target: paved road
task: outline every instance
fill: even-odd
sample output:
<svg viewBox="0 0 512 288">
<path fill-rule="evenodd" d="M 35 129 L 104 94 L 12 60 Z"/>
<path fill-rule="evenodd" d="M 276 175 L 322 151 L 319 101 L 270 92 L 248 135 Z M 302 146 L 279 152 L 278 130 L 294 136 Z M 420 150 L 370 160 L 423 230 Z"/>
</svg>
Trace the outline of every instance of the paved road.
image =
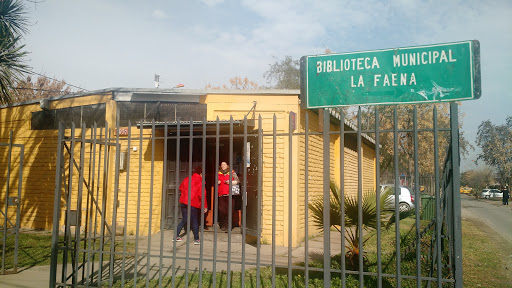
<svg viewBox="0 0 512 288">
<path fill-rule="evenodd" d="M 510 200 L 511 205 L 506 206 L 502 205 L 501 198 L 481 199 L 477 199 L 473 196 L 462 194 L 461 197 L 461 213 L 462 218 L 466 218 L 479 220 L 483 222 L 511 243 L 512 243 L 512 204 Z"/>
</svg>

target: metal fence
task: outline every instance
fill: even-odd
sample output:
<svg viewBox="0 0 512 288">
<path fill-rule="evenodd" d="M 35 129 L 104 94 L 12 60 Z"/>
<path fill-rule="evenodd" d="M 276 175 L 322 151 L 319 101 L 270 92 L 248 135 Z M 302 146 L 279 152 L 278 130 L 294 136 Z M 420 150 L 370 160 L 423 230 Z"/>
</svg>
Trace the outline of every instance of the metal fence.
<svg viewBox="0 0 512 288">
<path fill-rule="evenodd" d="M 7 158 L 2 157 L 1 162 L 6 175 L 0 175 L 1 179 L 5 181 L 2 185 L 5 189 L 1 191 L 3 205 L 0 205 L 1 222 L 0 233 L 0 238 L 2 239 L 1 274 L 6 274 L 17 273 L 18 263 L 19 230 L 20 226 L 20 203 L 22 187 L 23 166 L 24 152 L 24 145 L 18 144 L 14 144 L 13 139 L 13 132 L 10 130 L 9 143 L 0 143 L 0 149 L 7 149 L 6 153 L 2 154 Z M 17 175 L 12 175 L 16 168 L 18 171 Z"/>
<path fill-rule="evenodd" d="M 416 106 L 411 112 L 412 126 L 399 129 L 397 108 L 393 109 L 392 128 L 381 129 L 378 107 L 372 111 L 373 128 L 363 128 L 361 109 L 357 114 L 357 125 L 347 131 L 342 111 L 323 113 L 321 131 L 312 131 L 307 112 L 302 128 L 294 132 L 291 114 L 286 132 L 278 131 L 275 115 L 271 131 L 262 129 L 262 116 L 251 126 L 250 121 L 196 121 L 160 123 L 138 123 L 138 135 L 132 135 L 132 126 L 109 129 L 108 122 L 104 128 L 86 127 L 84 122 L 81 129 L 59 127 L 50 287 L 100 287 L 117 285 L 121 287 L 196 287 L 319 287 L 369 287 L 462 287 L 462 276 L 459 179 L 459 168 L 457 104 L 451 103 L 449 127 L 438 127 L 437 108 L 433 109 L 431 127 L 418 127 Z M 219 202 L 217 180 L 210 182 L 213 187 L 211 201 L 204 203 L 214 212 L 210 220 L 200 217 L 201 245 L 194 245 L 189 232 L 184 242 L 172 242 L 179 220 L 179 186 L 185 177 L 191 177 L 193 168 L 201 164 L 203 176 L 214 165 L 226 160 L 230 163 L 243 163 L 236 167 L 241 183 L 240 203 L 231 200 L 239 196 L 229 195 L 229 212 L 237 205 L 240 210 L 240 228 L 232 230 L 234 213 L 229 213 L 227 234 L 218 227 Z M 375 163 L 381 163 L 381 150 L 388 149 L 392 156 L 395 192 L 393 209 L 381 206 L 380 179 L 380 165 L 375 165 L 373 194 L 363 191 L 363 154 L 357 155 L 357 194 L 345 195 L 345 153 L 339 153 L 339 186 L 340 196 L 336 199 L 331 188 L 332 168 L 331 137 L 339 137 L 340 151 L 345 151 L 345 135 L 356 135 L 356 151 L 361 151 L 365 137 L 375 142 Z M 422 220 L 420 198 L 419 137 L 423 132 L 432 135 L 433 165 L 433 219 Z M 309 176 L 313 137 L 321 137 L 323 160 L 321 197 L 323 226 L 312 226 L 313 211 L 308 208 L 314 200 Z M 403 213 L 399 212 L 400 158 L 405 150 L 413 162 L 415 209 Z M 278 175 L 278 162 L 288 160 L 287 167 L 303 166 L 303 195 L 294 191 L 292 170 Z M 292 209 L 278 211 L 279 201 L 302 203 L 305 215 L 295 220 Z M 303 241 L 295 245 L 291 236 L 300 224 L 304 229 Z M 400 134 L 411 135 L 412 145 L 407 152 L 399 139 Z M 292 152 L 297 142 L 303 143 L 303 163 Z M 441 133 L 448 134 L 449 149 L 439 149 Z M 287 230 L 275 230 L 281 223 L 276 222 L 280 213 L 284 214 Z M 391 136 L 393 147 L 385 147 L 379 142 L 383 135 Z M 271 172 L 271 186 L 263 186 L 264 169 Z M 277 196 L 278 186 L 288 182 L 288 190 Z M 262 229 L 272 230 L 270 239 L 262 240 Z M 372 220 L 367 217 L 367 203 L 374 203 L 372 215 Z M 271 192 L 270 202 L 263 203 L 263 190 Z M 271 223 L 262 223 L 263 213 L 271 214 Z M 277 245 L 279 233 L 287 234 L 282 245 Z M 279 143 L 288 143 L 287 157 L 282 157 L 285 150 Z M 356 210 L 347 210 L 350 205 L 347 199 L 356 203 Z M 187 231 L 190 231 L 191 213 L 188 209 Z M 205 221 L 213 221 L 213 227 L 205 229 Z M 339 130 L 329 130 L 333 122 Z M 264 157 L 270 157 L 269 164 L 264 164 Z M 263 155 L 270 146 L 271 155 Z"/>
</svg>

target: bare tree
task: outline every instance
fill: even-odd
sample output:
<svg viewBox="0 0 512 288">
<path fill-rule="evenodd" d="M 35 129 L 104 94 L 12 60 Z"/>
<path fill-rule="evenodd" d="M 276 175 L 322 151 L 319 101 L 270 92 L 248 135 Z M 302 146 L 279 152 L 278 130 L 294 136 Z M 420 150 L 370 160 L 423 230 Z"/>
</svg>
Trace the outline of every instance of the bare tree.
<svg viewBox="0 0 512 288">
<path fill-rule="evenodd" d="M 243 78 L 239 76 L 236 76 L 229 79 L 230 86 L 224 84 L 220 86 L 215 86 L 210 84 L 206 85 L 205 89 L 236 89 L 243 90 L 254 89 L 258 89 L 261 87 L 254 81 L 250 81 L 247 76 Z"/>
<path fill-rule="evenodd" d="M 14 96 L 13 102 L 20 102 L 32 100 L 36 99 L 40 99 L 58 96 L 72 93 L 71 89 L 64 80 L 53 80 L 47 77 L 43 76 L 39 76 L 34 83 L 31 76 L 27 76 L 26 78 L 18 82 L 16 86 L 17 93 Z"/>
</svg>

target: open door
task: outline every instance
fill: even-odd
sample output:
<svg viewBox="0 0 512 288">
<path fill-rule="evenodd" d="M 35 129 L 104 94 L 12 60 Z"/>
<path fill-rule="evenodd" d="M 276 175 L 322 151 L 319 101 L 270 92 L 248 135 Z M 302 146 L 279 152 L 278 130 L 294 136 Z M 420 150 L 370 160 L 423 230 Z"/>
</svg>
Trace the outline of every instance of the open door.
<svg viewBox="0 0 512 288">
<path fill-rule="evenodd" d="M 257 228 L 258 220 L 258 173 L 261 172 L 258 166 L 258 154 L 259 152 L 258 137 L 256 136 L 247 137 L 248 141 L 246 148 L 246 152 L 249 156 L 249 161 L 245 164 L 247 168 L 247 181 L 246 185 L 247 189 L 246 224 L 246 233 L 250 235 L 257 236 L 258 226 Z"/>
</svg>

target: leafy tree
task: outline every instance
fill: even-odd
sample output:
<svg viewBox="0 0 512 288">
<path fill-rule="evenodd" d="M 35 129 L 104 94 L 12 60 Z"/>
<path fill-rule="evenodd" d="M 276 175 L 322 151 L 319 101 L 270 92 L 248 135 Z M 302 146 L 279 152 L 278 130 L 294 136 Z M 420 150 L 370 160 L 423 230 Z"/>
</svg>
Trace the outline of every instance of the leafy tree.
<svg viewBox="0 0 512 288">
<path fill-rule="evenodd" d="M 512 170 L 512 117 L 508 116 L 504 125 L 495 125 L 489 120 L 484 121 L 479 125 L 477 135 L 476 142 L 483 152 L 478 155 L 477 160 L 482 160 L 489 166 L 495 169 L 501 179 L 501 184 L 506 184 L 510 186 Z"/>
<path fill-rule="evenodd" d="M 72 93 L 71 89 L 64 80 L 53 80 L 47 77 L 43 76 L 38 77 L 34 83 L 31 76 L 27 76 L 25 79 L 18 82 L 16 88 L 18 92 L 14 97 L 14 102 L 21 102 L 30 100 L 47 98 Z"/>
<path fill-rule="evenodd" d="M 299 60 L 293 60 L 291 56 L 285 56 L 285 58 L 281 60 L 277 60 L 272 64 L 269 65 L 269 69 L 263 74 L 269 84 L 276 83 L 271 88 L 280 89 L 300 89 L 300 64 Z"/>
<path fill-rule="evenodd" d="M 15 84 L 20 78 L 23 71 L 28 67 L 23 63 L 23 59 L 28 52 L 23 51 L 24 45 L 20 44 L 21 35 L 27 32 L 27 21 L 25 9 L 21 1 L 15 0 L 2 0 L 0 3 L 0 103 L 5 104 L 10 103 L 15 92 Z"/>
<path fill-rule="evenodd" d="M 466 171 L 461 175 L 461 183 L 462 183 L 473 188 L 472 194 L 477 197 L 480 192 L 489 185 L 494 182 L 493 171 L 488 167 L 484 167 L 486 168 L 481 168 L 476 170 L 472 170 Z"/>
<path fill-rule="evenodd" d="M 238 89 L 242 90 L 253 89 L 258 89 L 259 85 L 254 81 L 249 80 L 247 76 L 243 78 L 238 76 L 236 76 L 229 79 L 230 85 L 231 86 L 228 86 L 224 84 L 221 86 L 214 86 L 210 84 L 206 85 L 205 89 Z"/>
<path fill-rule="evenodd" d="M 379 129 L 382 130 L 392 131 L 394 126 L 394 109 L 396 106 L 398 117 L 398 129 L 407 129 L 412 130 L 413 126 L 413 111 L 414 105 L 398 105 L 394 106 L 382 106 L 366 107 L 362 108 L 362 130 L 375 131 L 375 109 L 379 110 Z M 437 125 L 441 128 L 445 128 L 450 126 L 450 111 L 448 102 L 438 104 L 425 104 L 417 105 L 417 121 L 418 129 L 432 129 L 433 125 L 433 108 L 437 107 Z M 421 161 L 418 163 L 420 175 L 433 175 L 435 170 L 434 163 L 434 136 L 432 132 L 418 132 L 418 157 Z M 400 132 L 398 134 L 399 172 L 407 172 L 408 175 L 413 175 L 414 169 L 414 134 L 411 132 Z M 394 162 L 394 136 L 392 132 L 382 132 L 380 135 L 379 144 L 381 145 L 380 156 L 381 173 L 388 178 L 393 179 L 392 174 Z M 438 132 L 439 164 L 443 163 L 450 138 L 450 132 Z M 466 154 L 472 147 L 465 138 L 463 133 L 459 134 L 459 145 L 462 156 Z M 357 113 L 353 111 L 346 117 L 355 122 Z M 459 119 L 459 126 L 463 126 L 461 119 L 463 115 L 458 115 Z M 375 137 L 374 133 L 369 136 Z"/>
</svg>

